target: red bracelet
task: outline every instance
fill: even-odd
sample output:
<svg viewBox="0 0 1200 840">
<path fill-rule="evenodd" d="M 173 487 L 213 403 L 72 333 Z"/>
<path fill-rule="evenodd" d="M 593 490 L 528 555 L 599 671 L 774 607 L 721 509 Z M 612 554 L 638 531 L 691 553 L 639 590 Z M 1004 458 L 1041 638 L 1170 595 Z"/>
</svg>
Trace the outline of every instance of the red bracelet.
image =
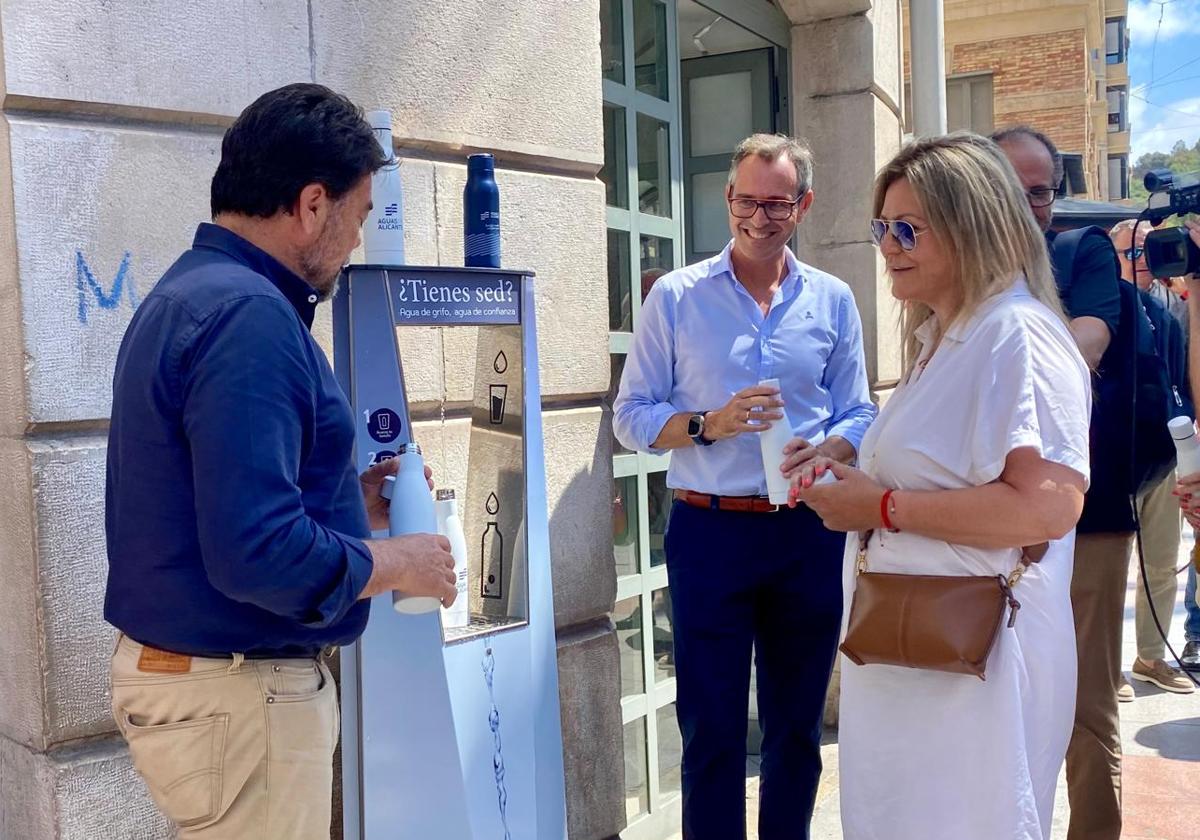
<svg viewBox="0 0 1200 840">
<path fill-rule="evenodd" d="M 900 530 L 894 526 L 890 518 L 888 509 L 894 489 L 888 488 L 881 497 L 880 506 L 881 522 L 887 530 L 891 532 L 897 532 Z"/>
</svg>

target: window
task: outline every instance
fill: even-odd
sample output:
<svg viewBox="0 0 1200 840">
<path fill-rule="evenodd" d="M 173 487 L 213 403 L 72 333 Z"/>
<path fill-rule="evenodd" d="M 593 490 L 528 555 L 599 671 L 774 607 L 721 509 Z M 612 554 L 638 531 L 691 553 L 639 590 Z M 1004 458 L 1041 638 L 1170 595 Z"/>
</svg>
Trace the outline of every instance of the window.
<svg viewBox="0 0 1200 840">
<path fill-rule="evenodd" d="M 1129 184 L 1128 157 L 1124 155 L 1108 157 L 1108 200 L 1114 200 L 1125 199 L 1129 197 Z"/>
<path fill-rule="evenodd" d="M 1107 106 L 1108 111 L 1107 130 L 1110 133 L 1120 132 L 1128 129 L 1127 114 L 1127 90 L 1123 87 L 1109 87 L 1106 92 Z"/>
<path fill-rule="evenodd" d="M 994 127 L 994 102 L 992 73 L 947 78 L 946 83 L 947 131 L 969 130 L 982 135 L 990 134 Z M 911 130 L 913 123 L 911 82 L 904 82 L 904 123 L 907 130 Z"/>
<path fill-rule="evenodd" d="M 947 131 L 968 130 L 983 135 L 990 134 L 994 127 L 993 82 L 991 74 L 950 78 L 946 80 L 947 120 Z"/>
<path fill-rule="evenodd" d="M 1067 196 L 1078 195 L 1086 195 L 1087 191 L 1083 155 L 1075 153 L 1061 153 L 1064 172 L 1063 182 L 1060 186 L 1058 194 Z"/>
<path fill-rule="evenodd" d="M 1105 36 L 1106 44 L 1106 63 L 1110 65 L 1122 63 L 1126 61 L 1126 37 L 1125 32 L 1126 22 L 1125 18 L 1115 18 L 1106 20 Z"/>
</svg>

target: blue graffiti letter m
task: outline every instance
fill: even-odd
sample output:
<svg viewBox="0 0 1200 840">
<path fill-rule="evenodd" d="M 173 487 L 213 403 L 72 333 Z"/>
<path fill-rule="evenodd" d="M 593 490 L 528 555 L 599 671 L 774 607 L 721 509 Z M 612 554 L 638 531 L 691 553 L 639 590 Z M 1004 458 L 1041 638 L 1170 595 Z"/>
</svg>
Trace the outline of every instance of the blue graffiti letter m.
<svg viewBox="0 0 1200 840">
<path fill-rule="evenodd" d="M 128 251 L 124 253 L 112 284 L 111 290 L 107 292 L 97 281 L 89 267 L 81 251 L 76 251 L 75 267 L 76 283 L 78 298 L 78 318 L 81 324 L 88 324 L 89 291 L 94 295 L 96 303 L 103 309 L 116 309 L 125 290 L 131 310 L 136 309 L 140 302 L 135 289 L 132 276 L 129 271 L 131 255 Z"/>
</svg>

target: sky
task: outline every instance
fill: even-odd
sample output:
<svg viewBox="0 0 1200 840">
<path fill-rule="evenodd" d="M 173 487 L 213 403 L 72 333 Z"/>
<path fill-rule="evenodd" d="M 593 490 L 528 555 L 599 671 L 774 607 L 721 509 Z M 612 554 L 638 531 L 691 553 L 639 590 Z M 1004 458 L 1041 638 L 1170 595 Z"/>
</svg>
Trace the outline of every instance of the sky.
<svg viewBox="0 0 1200 840">
<path fill-rule="evenodd" d="M 1129 113 L 1131 128 L 1131 165 L 1145 152 L 1169 151 L 1176 141 L 1183 140 L 1190 148 L 1200 137 L 1200 0 L 1130 0 L 1128 13 L 1130 90 Z"/>
</svg>

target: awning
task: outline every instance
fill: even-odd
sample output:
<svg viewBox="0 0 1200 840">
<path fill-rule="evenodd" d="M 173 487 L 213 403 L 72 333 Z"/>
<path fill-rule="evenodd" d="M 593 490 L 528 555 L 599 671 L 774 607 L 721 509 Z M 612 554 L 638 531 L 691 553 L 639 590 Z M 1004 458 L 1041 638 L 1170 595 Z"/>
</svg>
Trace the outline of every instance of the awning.
<svg viewBox="0 0 1200 840">
<path fill-rule="evenodd" d="M 1107 229 L 1124 219 L 1135 219 L 1143 209 L 1139 206 L 1131 206 L 1117 203 L 1069 198 L 1064 197 L 1057 200 L 1054 205 L 1052 227 L 1056 230 L 1065 230 L 1090 225 L 1096 225 Z"/>
</svg>

